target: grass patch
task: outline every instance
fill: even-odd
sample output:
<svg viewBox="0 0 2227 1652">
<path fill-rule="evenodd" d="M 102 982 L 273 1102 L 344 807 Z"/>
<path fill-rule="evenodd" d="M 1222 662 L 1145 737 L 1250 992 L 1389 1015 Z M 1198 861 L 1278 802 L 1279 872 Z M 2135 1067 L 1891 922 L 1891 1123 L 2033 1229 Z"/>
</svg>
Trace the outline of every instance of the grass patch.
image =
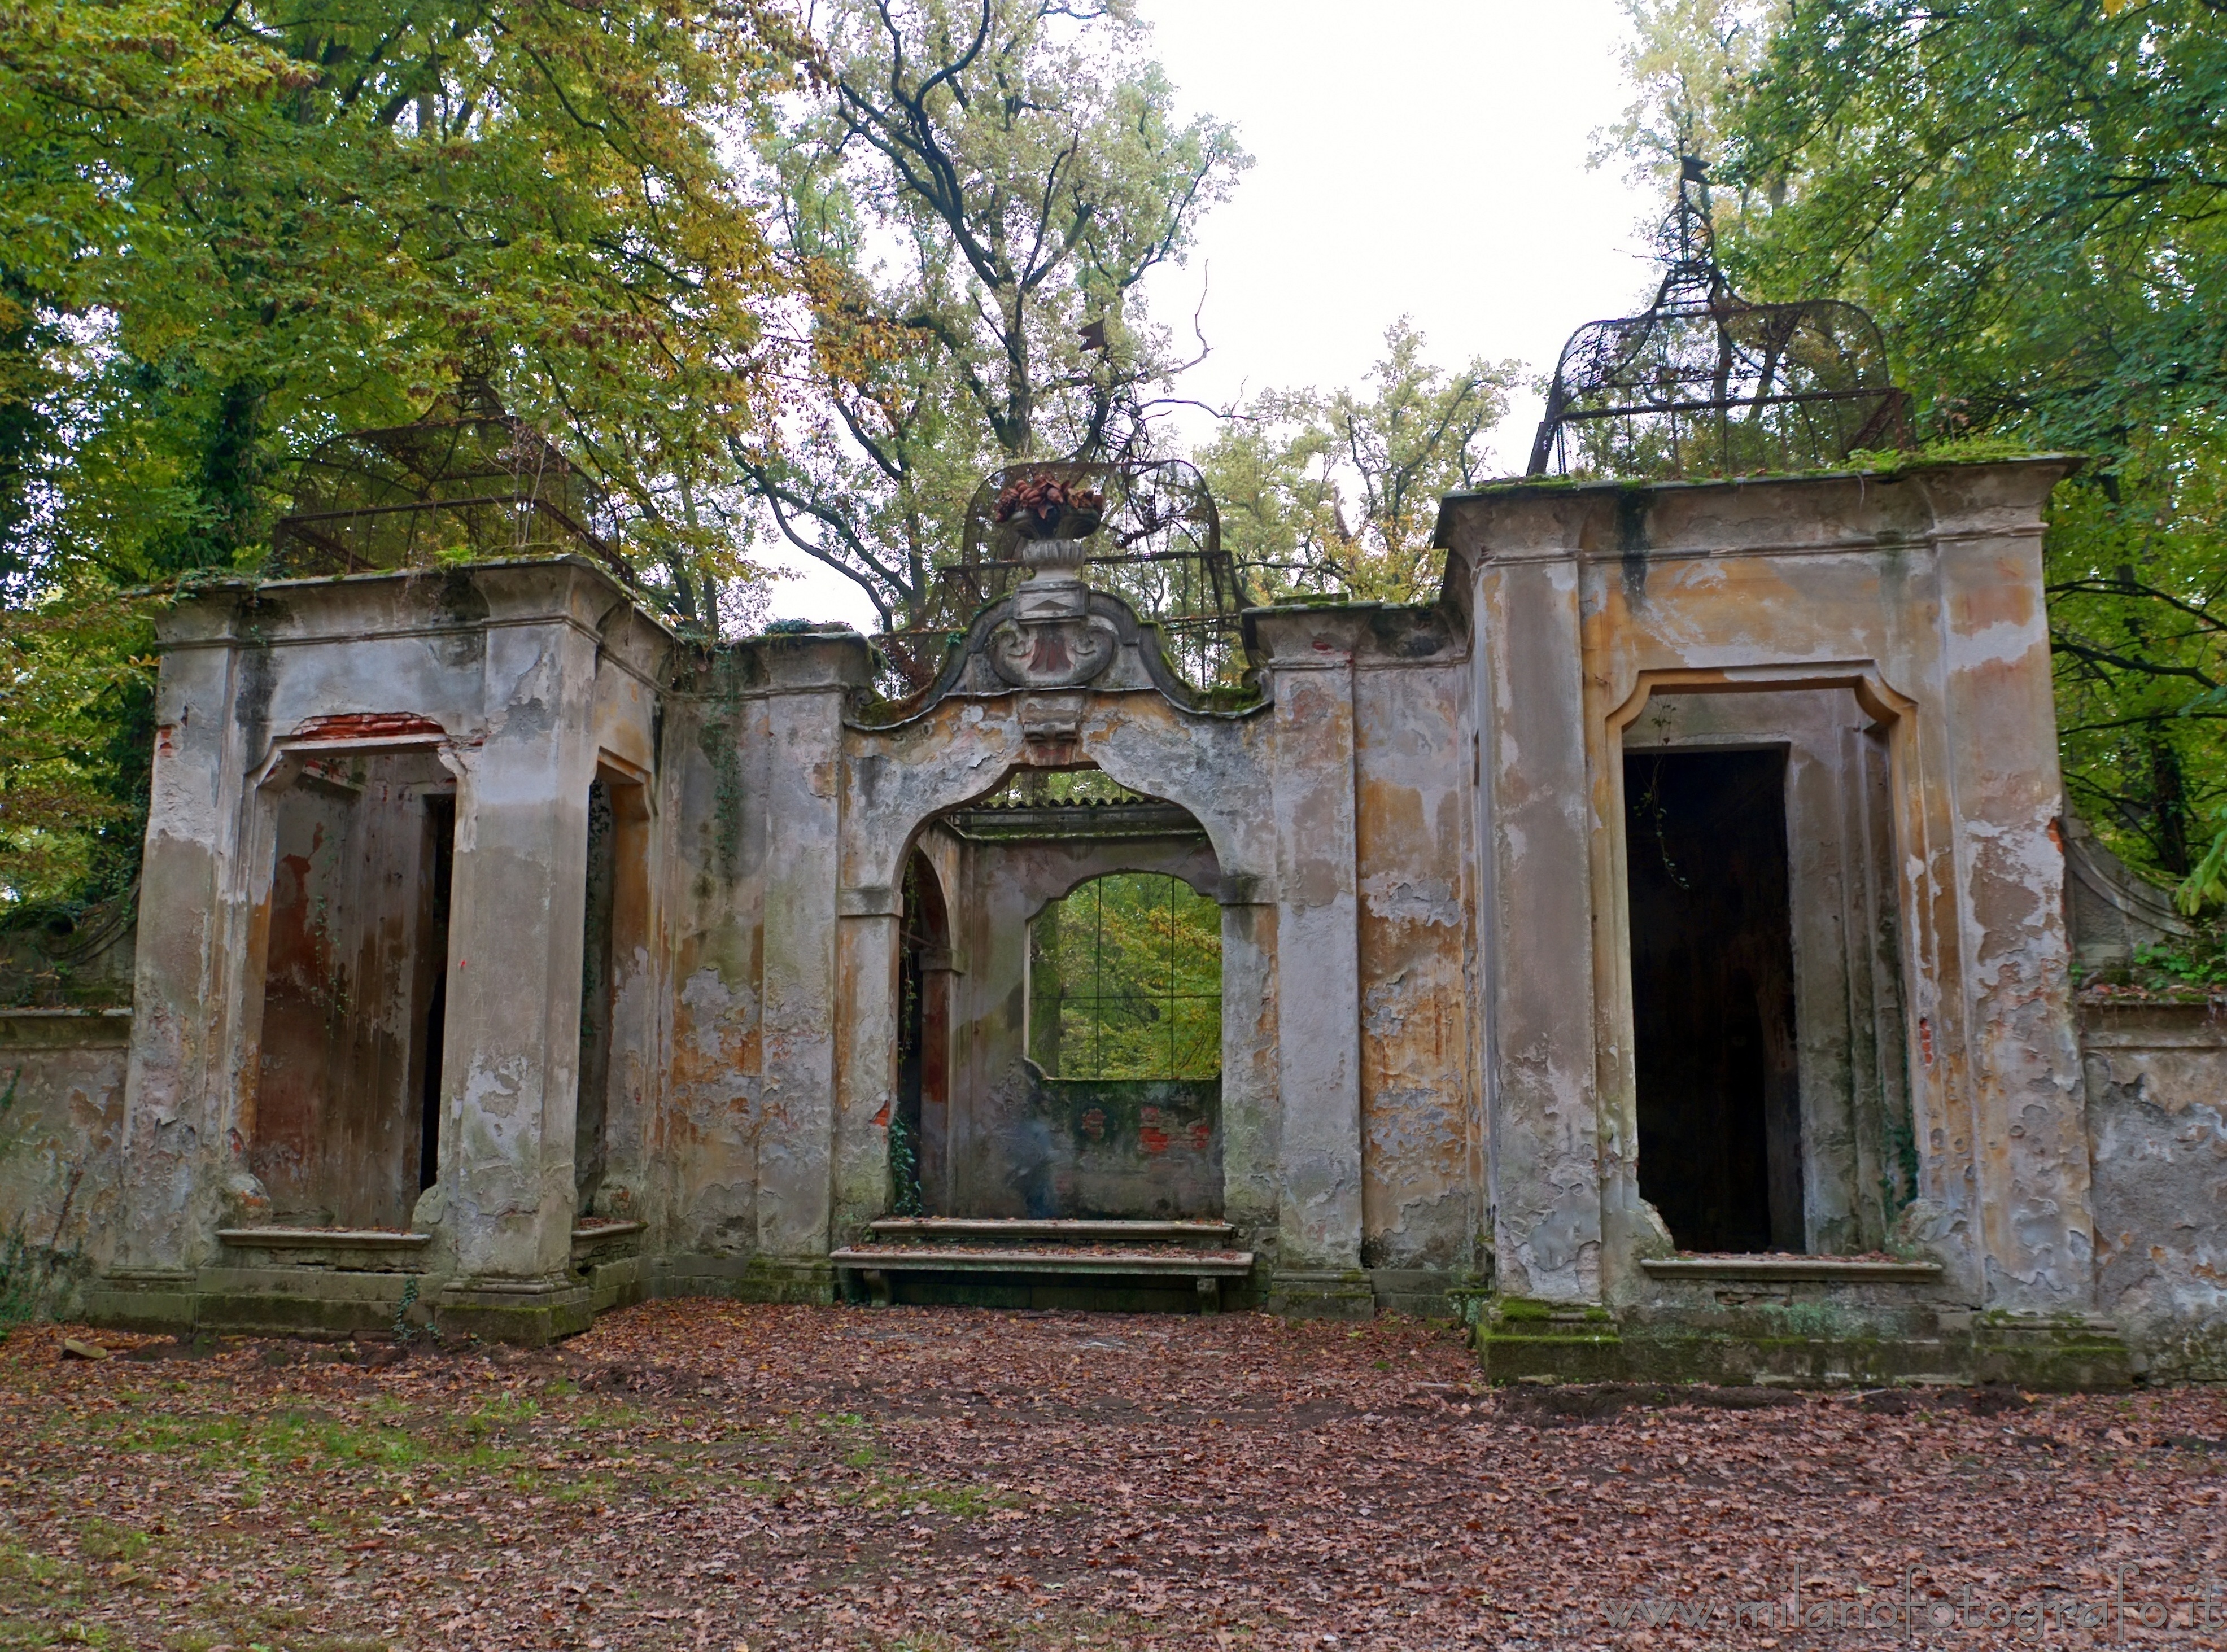
<svg viewBox="0 0 2227 1652">
<path fill-rule="evenodd" d="M 355 1426 L 305 1412 L 290 1410 L 263 1417 L 139 1417 L 121 1426 L 115 1444 L 123 1451 L 191 1458 L 198 1467 L 239 1466 L 297 1470 L 359 1464 L 398 1469 L 417 1465 L 426 1455 L 418 1439 L 405 1432 L 392 1428 Z"/>
<path fill-rule="evenodd" d="M 147 1552 L 150 1544 L 146 1535 L 134 1529 L 95 1516 L 85 1520 L 79 1528 L 79 1543 L 81 1552 L 89 1559 L 98 1561 L 135 1561 Z"/>
</svg>

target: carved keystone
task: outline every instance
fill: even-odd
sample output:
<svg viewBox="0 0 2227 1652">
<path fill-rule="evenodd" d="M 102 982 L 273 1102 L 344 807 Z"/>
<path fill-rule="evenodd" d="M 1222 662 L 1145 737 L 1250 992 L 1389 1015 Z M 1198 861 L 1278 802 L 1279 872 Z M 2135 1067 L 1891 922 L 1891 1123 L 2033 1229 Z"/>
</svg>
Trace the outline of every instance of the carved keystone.
<svg viewBox="0 0 2227 1652">
<path fill-rule="evenodd" d="M 1079 693 L 1032 694 L 1022 697 L 1018 708 L 1024 739 L 1030 746 L 1070 745 L 1078 741 L 1085 697 Z"/>
</svg>

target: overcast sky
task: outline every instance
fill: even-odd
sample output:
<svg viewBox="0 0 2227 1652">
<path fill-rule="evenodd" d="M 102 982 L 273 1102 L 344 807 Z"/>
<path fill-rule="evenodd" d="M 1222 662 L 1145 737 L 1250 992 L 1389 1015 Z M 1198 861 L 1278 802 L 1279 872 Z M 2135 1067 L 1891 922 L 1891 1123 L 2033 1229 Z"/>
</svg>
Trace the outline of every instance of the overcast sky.
<svg viewBox="0 0 2227 1652">
<path fill-rule="evenodd" d="M 1268 387 L 1332 387 L 1361 380 L 1378 354 L 1384 328 L 1403 313 L 1414 318 L 1438 362 L 1515 357 L 1543 372 L 1579 323 L 1638 309 L 1653 290 L 1637 226 L 1660 208 L 1611 167 L 1586 170 L 1591 132 L 1617 118 L 1629 98 L 1613 57 L 1624 20 L 1612 0 L 1139 0 L 1186 111 L 1205 111 L 1235 124 L 1254 163 L 1232 198 L 1205 218 L 1188 267 L 1158 283 L 1150 297 L 1156 319 L 1184 325 L 1204 292 L 1202 327 L 1213 354 L 1180 384 L 1182 392 L 1217 406 Z M 871 609 L 847 581 L 798 558 L 800 577 L 775 586 L 772 615 L 872 624 Z M 1524 398 L 1493 437 L 1500 468 L 1521 469 L 1539 412 L 1537 399 Z"/>
</svg>

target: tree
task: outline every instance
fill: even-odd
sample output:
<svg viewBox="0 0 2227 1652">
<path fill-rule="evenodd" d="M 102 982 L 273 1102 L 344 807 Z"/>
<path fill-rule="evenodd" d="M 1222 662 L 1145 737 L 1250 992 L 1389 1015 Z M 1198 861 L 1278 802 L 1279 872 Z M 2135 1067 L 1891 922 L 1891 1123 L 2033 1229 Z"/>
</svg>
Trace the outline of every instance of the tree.
<svg viewBox="0 0 2227 1652">
<path fill-rule="evenodd" d="M 1330 591 L 1356 598 L 1417 603 L 1435 597 L 1443 570 L 1432 545 L 1441 495 L 1478 482 L 1484 433 L 1503 417 L 1518 364 L 1476 359 L 1451 373 L 1426 362 L 1424 335 L 1405 317 L 1386 330 L 1384 355 L 1372 368 L 1366 392 L 1272 392 L 1258 399 L 1201 454 L 1200 463 L 1220 503 L 1224 541 L 1261 596 Z"/>
<path fill-rule="evenodd" d="M 1728 259 L 1756 290 L 1838 292 L 1868 306 L 1887 328 L 1928 432 L 2085 451 L 2090 467 L 2056 498 L 2049 575 L 2068 788 L 2122 853 L 2176 878 L 2188 873 L 2227 795 L 2227 761 L 2217 733 L 2227 710 L 2226 521 L 2227 454 L 2215 412 L 2227 387 L 2227 8 L 2217 0 L 1979 0 L 1946 10 L 1924 0 L 1803 0 L 1792 7 L 1741 102 L 1730 169 L 1759 199 L 1778 202 L 1724 241 Z"/>
<path fill-rule="evenodd" d="M 1177 124 L 1171 86 L 1144 54 L 1147 32 L 1127 0 L 838 0 L 820 23 L 832 68 L 833 105 L 763 146 L 782 201 L 783 251 L 813 301 L 812 401 L 778 443 L 737 445 L 756 493 L 788 543 L 858 583 L 888 627 L 901 627 L 921 612 L 939 552 L 956 545 L 967 499 L 985 472 L 1018 458 L 1135 456 L 1151 449 L 1156 400 L 1182 366 L 1168 333 L 1148 320 L 1141 286 L 1152 270 L 1185 257 L 1200 214 L 1224 196 L 1247 163 L 1228 129 L 1204 117 Z"/>
<path fill-rule="evenodd" d="M 720 149 L 731 124 L 768 120 L 771 98 L 814 73 L 809 45 L 786 18 L 758 1 L 622 0 L 599 6 L 322 0 L 0 0 L 0 665 L 9 700 L 0 815 L 0 904 L 55 894 L 96 860 L 83 832 L 133 840 L 130 822 L 96 824 L 98 795 L 130 800 L 145 767 L 144 626 L 121 619 L 99 633 L 102 660 L 56 641 L 55 616 L 103 612 L 116 590 L 262 560 L 296 456 L 341 428 L 410 420 L 472 362 L 624 502 L 633 547 L 683 619 L 710 622 L 720 579 L 749 573 L 697 505 L 732 479 L 731 443 L 770 425 L 779 401 L 777 309 L 787 288 L 753 199 Z"/>
<path fill-rule="evenodd" d="M 1620 53 L 1621 66 L 1636 94 L 1619 121 L 1595 133 L 1592 166 L 1620 158 L 1637 180 L 1673 186 L 1686 156 L 1710 162 L 1725 153 L 1745 86 L 1762 63 L 1784 14 L 1782 0 L 1623 0 L 1631 32 Z"/>
<path fill-rule="evenodd" d="M 776 14 L 756 5 L 488 6 L 462 0 L 336 8 L 325 0 L 200 6 L 155 0 L 76 6 L 8 0 L 0 23 L 0 108 L 18 164 L 0 175 L 10 289 L 33 318 L 75 317 L 99 345 L 74 418 L 81 438 L 126 456 L 73 466 L 56 508 L 77 515 L 65 543 L 134 576 L 253 555 L 297 452 L 335 428 L 410 418 L 472 358 L 485 361 L 515 410 L 544 424 L 627 500 L 653 552 L 701 546 L 674 502 L 681 489 L 725 466 L 726 437 L 766 423 L 774 396 L 767 318 L 782 285 L 754 203 L 719 155 L 718 120 L 747 116 L 799 74 L 806 45 Z M 102 520 L 92 482 L 131 476 L 144 489 L 152 468 L 174 490 L 131 530 Z"/>
</svg>

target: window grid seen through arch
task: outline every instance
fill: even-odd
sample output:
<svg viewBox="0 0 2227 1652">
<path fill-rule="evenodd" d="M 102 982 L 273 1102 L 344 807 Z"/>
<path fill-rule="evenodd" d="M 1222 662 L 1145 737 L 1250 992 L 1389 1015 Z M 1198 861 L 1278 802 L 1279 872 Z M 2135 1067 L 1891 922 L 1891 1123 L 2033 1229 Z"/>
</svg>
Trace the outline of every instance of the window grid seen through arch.
<svg viewBox="0 0 2227 1652">
<path fill-rule="evenodd" d="M 1032 925 L 1031 939 L 1031 1056 L 1049 1076 L 1075 1079 L 1193 1079 L 1218 1077 L 1221 1065 L 1221 947 L 1219 905 L 1178 879 L 1158 874 L 1120 873 L 1095 878 L 1049 905 Z"/>
</svg>

